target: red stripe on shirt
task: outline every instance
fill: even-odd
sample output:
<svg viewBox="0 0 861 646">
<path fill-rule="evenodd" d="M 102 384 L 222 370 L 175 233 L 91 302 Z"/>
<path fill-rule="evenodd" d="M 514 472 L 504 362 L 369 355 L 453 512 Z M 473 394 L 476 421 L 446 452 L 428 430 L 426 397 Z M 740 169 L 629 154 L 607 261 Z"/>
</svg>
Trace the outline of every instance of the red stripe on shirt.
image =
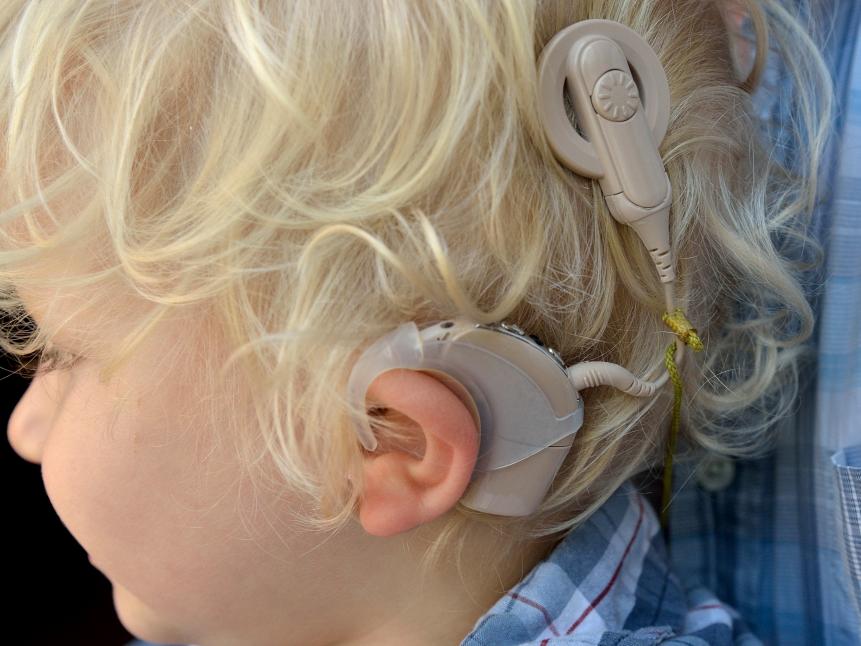
<svg viewBox="0 0 861 646">
<path fill-rule="evenodd" d="M 559 636 L 559 634 L 553 623 L 552 617 L 546 608 L 540 604 L 515 592 L 509 592 L 508 594 L 515 599 L 533 607 L 541 611 L 543 614 L 547 625 L 551 631 L 555 636 Z"/>
<path fill-rule="evenodd" d="M 642 497 L 638 495 L 637 498 L 639 505 L 639 514 L 635 529 L 611 578 L 604 588 L 595 598 L 583 612 L 579 618 L 575 621 L 567 631 L 566 634 L 570 634 L 578 627 L 603 599 L 608 593 L 614 584 L 629 553 L 637 536 L 643 520 L 644 512 Z"/>
<path fill-rule="evenodd" d="M 688 610 L 688 614 L 693 612 L 711 609 L 722 609 L 723 605 L 719 603 L 713 603 L 711 604 L 702 605 L 691 608 L 692 609 Z"/>
</svg>

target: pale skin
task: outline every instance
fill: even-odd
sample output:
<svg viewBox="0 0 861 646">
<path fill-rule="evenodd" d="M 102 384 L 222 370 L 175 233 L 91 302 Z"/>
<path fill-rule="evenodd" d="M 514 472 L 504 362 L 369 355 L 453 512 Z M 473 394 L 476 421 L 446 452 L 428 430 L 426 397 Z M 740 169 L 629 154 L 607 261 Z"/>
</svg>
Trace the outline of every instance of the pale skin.
<svg viewBox="0 0 861 646">
<path fill-rule="evenodd" d="M 71 371 L 37 375 L 8 422 L 8 440 L 21 457 L 41 466 L 46 491 L 59 517 L 113 586 L 117 616 L 131 633 L 148 641 L 216 646 L 360 645 L 393 646 L 458 644 L 485 612 L 553 548 L 551 543 L 539 543 L 497 573 L 488 572 L 483 559 L 490 530 L 478 531 L 465 551 L 463 580 L 452 563 L 442 563 L 419 586 L 420 551 L 464 493 L 478 453 L 478 431 L 468 409 L 450 389 L 429 374 L 405 369 L 381 374 L 373 383 L 367 397 L 410 420 L 417 446 L 426 447 L 420 458 L 398 447 L 383 447 L 363 461 L 367 489 L 353 522 L 339 533 L 310 533 L 297 526 L 291 513 L 309 508 L 310 502 L 283 490 L 252 487 L 231 444 L 213 441 L 215 427 L 200 403 L 204 396 L 192 361 L 169 371 L 162 365 L 173 350 L 191 347 L 204 331 L 192 318 L 165 321 L 113 380 L 104 384 L 99 378 L 100 358 L 87 357 Z M 36 322 L 59 331 L 58 344 L 73 354 L 81 339 L 95 335 L 106 349 L 119 337 L 119 327 L 88 311 L 69 319 L 70 306 L 86 302 L 86 294 L 19 292 Z M 72 271 L 71 258 L 57 266 Z"/>
</svg>

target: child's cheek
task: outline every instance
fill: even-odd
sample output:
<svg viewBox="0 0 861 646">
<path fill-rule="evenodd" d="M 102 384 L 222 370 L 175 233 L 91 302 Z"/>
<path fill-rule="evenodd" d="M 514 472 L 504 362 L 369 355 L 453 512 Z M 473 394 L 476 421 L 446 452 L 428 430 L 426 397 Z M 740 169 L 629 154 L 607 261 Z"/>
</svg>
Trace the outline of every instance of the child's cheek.
<svg viewBox="0 0 861 646">
<path fill-rule="evenodd" d="M 156 626 L 170 623 L 172 614 L 180 607 L 180 596 L 191 592 L 187 587 L 189 580 L 182 571 L 182 543 L 172 544 L 166 528 L 175 520 L 170 518 L 170 481 L 158 480 L 158 474 L 164 475 L 165 465 L 155 465 L 149 452 L 135 449 L 122 425 L 115 426 L 113 438 L 108 438 L 102 428 L 69 425 L 55 427 L 43 457 L 42 473 L 46 491 L 59 517 L 73 536 L 87 552 L 93 565 L 105 575 L 115 587 L 118 614 L 123 622 L 134 634 L 155 641 L 161 641 Z M 152 608 L 130 593 L 129 588 L 157 607 Z M 181 643 L 169 637 L 166 642 Z M 142 634 L 135 629 L 146 629 Z"/>
<path fill-rule="evenodd" d="M 140 480 L 140 469 L 136 466 L 128 443 L 122 440 L 123 428 L 113 428 L 114 437 L 110 439 L 93 415 L 76 422 L 66 411 L 56 420 L 44 450 L 42 462 L 42 475 L 47 494 L 56 512 L 69 531 L 101 569 L 115 561 L 119 550 L 133 549 L 136 542 L 144 538 L 136 535 L 148 524 Z"/>
</svg>

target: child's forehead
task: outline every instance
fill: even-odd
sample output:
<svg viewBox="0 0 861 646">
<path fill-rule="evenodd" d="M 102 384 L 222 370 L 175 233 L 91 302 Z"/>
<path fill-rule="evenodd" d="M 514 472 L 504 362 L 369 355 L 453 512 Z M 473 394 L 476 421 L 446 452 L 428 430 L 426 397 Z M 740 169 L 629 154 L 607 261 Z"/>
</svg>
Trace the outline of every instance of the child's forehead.
<svg viewBox="0 0 861 646">
<path fill-rule="evenodd" d="M 28 278 L 39 281 L 31 285 L 15 284 L 16 293 L 22 304 L 35 323 L 54 340 L 55 344 L 70 352 L 80 351 L 91 345 L 99 338 L 109 341 L 112 333 L 104 327 L 110 314 L 98 305 L 97 294 L 92 286 L 63 286 L 55 279 L 74 277 L 76 268 L 73 261 L 62 265 L 45 261 L 38 266 L 28 268 Z"/>
<path fill-rule="evenodd" d="M 13 275 L 7 278 L 24 308 L 36 324 L 61 350 L 94 358 L 112 357 L 156 305 L 136 292 L 124 274 L 112 250 L 110 240 L 103 234 L 84 234 L 61 240 L 56 248 L 43 250 L 32 260 L 15 264 Z M 178 307 L 159 321 L 158 331 L 168 331 L 175 336 L 190 328 L 189 321 L 198 320 L 192 312 L 185 312 L 185 308 Z M 59 227 L 74 226 L 73 218 L 81 203 L 79 195 L 69 196 L 52 209 Z M 18 219 L 3 225 L 4 233 L 8 233 L 10 224 L 14 223 L 14 245 L 26 248 L 36 243 Z M 55 232 L 50 225 L 41 227 L 49 216 L 45 212 L 35 212 L 43 233 L 51 237 L 56 233 L 63 239 L 63 231 Z M 170 325 L 173 319 L 182 319 L 181 324 Z"/>
<path fill-rule="evenodd" d="M 136 313 L 140 313 L 143 302 L 121 278 L 118 272 L 110 276 L 93 278 L 105 271 L 97 251 L 97 241 L 85 241 L 45 251 L 34 260 L 15 268 L 16 272 L 26 275 L 26 281 L 12 280 L 17 296 L 34 321 L 62 347 L 72 353 L 95 344 L 103 346 L 118 340 L 120 333 L 127 333 Z"/>
<path fill-rule="evenodd" d="M 32 259 L 13 264 L 14 273 L 8 278 L 23 306 L 34 321 L 62 348 L 70 352 L 89 346 L 94 340 L 109 341 L 122 312 L 132 308 L 135 300 L 130 289 L 114 277 L 95 280 L 89 277 L 104 271 L 108 248 L 104 238 L 88 234 L 69 236 L 66 227 L 74 227 L 74 217 L 86 200 L 78 191 L 67 193 L 51 202 L 49 214 L 45 208 L 36 208 L 28 214 L 41 237 L 56 239 L 57 247 L 43 248 Z M 4 245 L 28 249 L 38 244 L 22 216 L 3 224 Z"/>
<path fill-rule="evenodd" d="M 123 278 L 119 270 L 106 278 L 100 278 L 94 282 L 87 277 L 101 269 L 92 259 L 73 251 L 66 251 L 48 256 L 27 268 L 27 277 L 35 282 L 31 285 L 14 284 L 19 300 L 35 323 L 49 336 L 60 349 L 92 358 L 108 357 L 118 350 L 139 325 L 156 310 L 157 306 L 136 293 Z M 173 307 L 165 316 L 160 316 L 150 334 L 168 335 L 172 340 L 188 335 L 195 337 L 204 334 L 205 312 L 197 307 Z"/>
</svg>

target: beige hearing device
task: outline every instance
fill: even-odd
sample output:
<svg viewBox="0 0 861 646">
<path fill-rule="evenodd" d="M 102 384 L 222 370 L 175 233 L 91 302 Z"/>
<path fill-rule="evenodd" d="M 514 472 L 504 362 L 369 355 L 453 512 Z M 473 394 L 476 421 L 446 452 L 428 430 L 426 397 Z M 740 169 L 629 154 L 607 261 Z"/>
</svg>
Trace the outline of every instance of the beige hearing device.
<svg viewBox="0 0 861 646">
<path fill-rule="evenodd" d="M 524 516 L 533 513 L 545 497 L 583 422 L 582 388 L 610 385 L 634 396 L 650 397 L 669 380 L 666 372 L 654 382 L 637 378 L 622 366 L 604 362 L 585 362 L 566 367 L 559 353 L 512 323 L 485 325 L 461 319 L 434 322 L 420 329 L 414 322 L 405 323 L 367 347 L 354 366 L 348 382 L 348 396 L 358 411 L 365 408 L 367 388 L 380 373 L 400 368 L 426 371 L 443 381 L 469 407 L 481 435 L 479 456 L 469 485 L 460 502 L 471 509 L 499 515 Z M 670 183 L 657 149 L 669 125 L 669 91 L 665 72 L 650 45 L 627 26 L 608 20 L 587 20 L 570 26 L 556 34 L 542 52 L 538 62 L 540 117 L 553 152 L 568 169 L 598 180 L 613 218 L 632 227 L 646 246 L 664 285 L 668 312 L 672 311 L 674 271 L 669 239 Z M 366 450 L 374 451 L 378 444 L 366 416 L 356 420 L 357 437 Z M 571 96 L 581 135 L 570 122 L 565 111 L 564 92 Z M 676 361 L 680 362 L 682 344 L 677 344 Z"/>
</svg>

